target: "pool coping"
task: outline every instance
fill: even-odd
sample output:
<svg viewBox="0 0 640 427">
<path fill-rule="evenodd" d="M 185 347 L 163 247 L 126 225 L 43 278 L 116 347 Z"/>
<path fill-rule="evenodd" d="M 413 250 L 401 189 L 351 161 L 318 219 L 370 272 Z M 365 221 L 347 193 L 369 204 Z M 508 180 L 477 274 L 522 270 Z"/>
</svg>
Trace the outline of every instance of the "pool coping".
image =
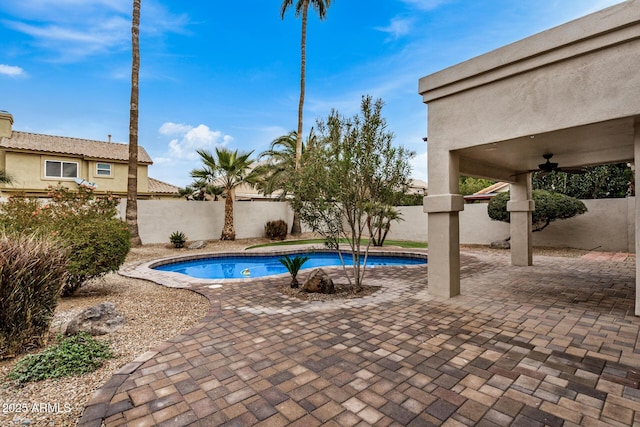
<svg viewBox="0 0 640 427">
<path fill-rule="evenodd" d="M 201 259 L 243 255 L 250 256 L 260 255 L 265 256 L 281 256 L 297 254 L 305 251 L 322 252 L 335 252 L 335 250 L 315 245 L 293 245 L 293 247 L 284 250 L 280 249 L 275 250 L 271 247 L 264 247 L 251 250 L 226 251 L 222 252 L 200 252 L 192 254 L 163 257 L 148 261 L 134 262 L 123 265 L 118 272 L 122 276 L 147 280 L 165 286 L 175 288 L 189 288 L 207 286 L 214 288 L 220 287 L 225 284 L 236 283 L 249 283 L 253 281 L 268 278 L 288 277 L 290 273 L 284 273 L 266 276 L 241 278 L 209 279 L 195 278 L 179 273 L 153 269 L 157 266 L 179 262 Z M 393 256 L 405 256 L 413 258 L 427 258 L 429 252 L 425 249 L 415 249 L 383 247 L 385 248 L 369 248 L 369 254 Z M 342 266 L 321 267 L 328 270 L 335 269 L 342 269 Z M 341 248 L 341 252 L 350 254 L 351 250 Z M 389 266 L 380 268 L 395 268 L 400 266 Z"/>
</svg>

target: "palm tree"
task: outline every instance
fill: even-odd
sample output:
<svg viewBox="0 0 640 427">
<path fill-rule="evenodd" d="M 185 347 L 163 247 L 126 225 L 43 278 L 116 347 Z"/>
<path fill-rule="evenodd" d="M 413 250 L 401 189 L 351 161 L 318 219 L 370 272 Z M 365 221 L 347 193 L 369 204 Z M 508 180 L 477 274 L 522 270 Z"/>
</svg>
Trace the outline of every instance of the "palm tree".
<svg viewBox="0 0 640 427">
<path fill-rule="evenodd" d="M 126 219 L 131 238 L 131 242 L 133 246 L 137 246 L 141 245 L 137 221 L 137 189 L 138 149 L 138 127 L 139 79 L 140 59 L 139 36 L 140 16 L 141 0 L 133 0 L 132 29 L 132 62 L 131 85 L 130 110 L 129 141 L 129 152 L 128 171 L 127 192 Z"/>
<path fill-rule="evenodd" d="M 370 240 L 374 246 L 379 247 L 383 246 L 385 240 L 390 229 L 392 220 L 399 222 L 403 220 L 400 212 L 393 206 L 381 203 L 370 203 L 364 208 L 367 215 L 366 223 L 369 231 Z"/>
<path fill-rule="evenodd" d="M 243 183 L 247 183 L 253 185 L 257 179 L 257 174 L 250 168 L 254 160 L 249 159 L 253 151 L 246 153 L 238 153 L 238 150 L 232 151 L 225 148 L 216 148 L 215 156 L 207 150 L 197 150 L 203 163 L 203 168 L 192 170 L 191 176 L 196 179 L 203 179 L 211 183 L 215 182 L 224 189 L 225 195 L 225 213 L 224 224 L 220 240 L 235 240 L 235 235 L 233 209 L 233 203 L 235 188 Z"/>
<path fill-rule="evenodd" d="M 318 15 L 321 20 L 325 19 L 327 10 L 330 6 L 332 0 L 296 0 L 295 9 L 295 17 L 302 17 L 301 44 L 301 55 L 300 94 L 298 110 L 298 126 L 296 136 L 296 145 L 295 168 L 296 170 L 300 168 L 302 153 L 303 111 L 305 95 L 306 71 L 306 34 L 308 10 L 309 4 L 317 11 Z M 281 18 L 284 19 L 286 12 L 293 4 L 293 0 L 283 0 L 281 7 Z M 299 234 L 301 230 L 294 230 L 292 228 L 292 234 Z"/>
<path fill-rule="evenodd" d="M 297 275 L 299 271 L 302 267 L 304 263 L 311 258 L 308 256 L 303 256 L 297 255 L 293 258 L 288 257 L 290 256 L 286 256 L 279 258 L 279 262 L 283 264 L 290 274 L 292 279 L 290 285 L 291 288 L 299 288 L 299 283 L 297 280 Z"/>
<path fill-rule="evenodd" d="M 12 181 L 11 177 L 3 170 L 0 170 L 0 183 L 6 184 L 10 184 Z"/>
<path fill-rule="evenodd" d="M 297 142 L 297 131 L 292 131 L 275 139 L 271 143 L 269 149 L 259 154 L 258 159 L 267 159 L 266 163 L 256 168 L 256 172 L 262 177 L 257 184 L 257 186 L 261 193 L 266 195 L 271 194 L 277 191 L 281 191 L 280 200 L 285 199 L 289 192 L 289 185 L 291 177 L 295 169 L 295 165 Z M 301 230 L 301 225 L 298 215 L 294 213 L 292 229 L 290 234 L 300 234 Z M 312 143 L 315 138 L 314 129 L 312 128 L 307 139 L 307 144 Z M 306 144 L 302 143 L 302 151 L 304 154 Z"/>
<path fill-rule="evenodd" d="M 292 131 L 287 134 L 278 137 L 271 142 L 269 149 L 259 154 L 258 161 L 266 158 L 266 162 L 255 169 L 261 172 L 262 178 L 256 186 L 262 194 L 268 195 L 281 190 L 280 199 L 284 199 L 287 194 L 287 184 L 292 172 L 295 168 L 295 162 L 297 139 L 297 135 L 296 131 Z"/>
</svg>

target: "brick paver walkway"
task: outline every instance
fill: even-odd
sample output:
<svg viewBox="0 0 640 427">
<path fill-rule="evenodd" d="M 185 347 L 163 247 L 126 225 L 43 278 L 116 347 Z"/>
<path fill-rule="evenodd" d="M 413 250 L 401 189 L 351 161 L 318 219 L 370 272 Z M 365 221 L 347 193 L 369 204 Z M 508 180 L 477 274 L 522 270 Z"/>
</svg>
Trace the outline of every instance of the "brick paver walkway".
<svg viewBox="0 0 640 427">
<path fill-rule="evenodd" d="M 199 290 L 211 300 L 212 310 L 202 323 L 125 366 L 92 397 L 79 424 L 83 426 L 217 426 L 317 426 L 391 426 L 474 425 L 567 426 L 640 425 L 640 318 L 633 317 L 635 264 L 627 261 L 534 257 L 535 267 L 513 267 L 506 253 L 477 251 L 465 253 L 461 296 L 448 300 L 435 299 L 427 294 L 426 267 L 375 269 L 369 273 L 369 283 L 383 286 L 378 293 L 366 298 L 330 303 L 304 302 L 288 298 L 274 290 L 278 280 L 256 280 L 249 284 L 233 284 L 215 288 L 202 284 Z"/>
</svg>

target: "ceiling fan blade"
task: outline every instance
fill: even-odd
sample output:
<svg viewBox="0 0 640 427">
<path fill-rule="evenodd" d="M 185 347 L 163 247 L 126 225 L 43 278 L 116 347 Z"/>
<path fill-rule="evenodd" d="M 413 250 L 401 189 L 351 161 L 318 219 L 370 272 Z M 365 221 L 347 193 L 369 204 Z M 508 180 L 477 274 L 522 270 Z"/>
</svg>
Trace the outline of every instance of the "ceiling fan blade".
<svg viewBox="0 0 640 427">
<path fill-rule="evenodd" d="M 588 171 L 584 168 L 580 167 L 571 167 L 567 168 L 558 168 L 557 170 L 558 172 L 562 172 L 570 174 L 584 174 Z"/>
</svg>

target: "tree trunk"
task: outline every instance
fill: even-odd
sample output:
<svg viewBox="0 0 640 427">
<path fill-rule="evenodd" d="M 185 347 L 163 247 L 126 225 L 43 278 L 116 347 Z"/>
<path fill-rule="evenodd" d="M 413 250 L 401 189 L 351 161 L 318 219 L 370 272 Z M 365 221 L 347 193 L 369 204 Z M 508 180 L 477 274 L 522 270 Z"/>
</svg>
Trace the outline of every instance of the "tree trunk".
<svg viewBox="0 0 640 427">
<path fill-rule="evenodd" d="M 291 234 L 294 235 L 300 235 L 302 232 L 301 228 L 301 224 L 299 216 L 294 212 L 293 221 L 291 230 Z"/>
<path fill-rule="evenodd" d="M 233 221 L 234 217 L 233 212 L 233 190 L 227 190 L 225 205 L 224 224 L 220 240 L 235 240 L 235 231 Z"/>
<path fill-rule="evenodd" d="M 302 149 L 303 119 L 303 112 L 305 96 L 306 74 L 306 39 L 307 23 L 309 0 L 305 0 L 302 9 L 302 19 L 301 42 L 301 61 L 300 84 L 300 94 L 298 110 L 298 125 L 296 143 L 296 157 L 295 166 L 296 170 L 300 168 L 301 163 Z"/>
<path fill-rule="evenodd" d="M 137 221 L 137 200 L 138 148 L 138 125 L 139 83 L 140 54 L 139 43 L 139 36 L 140 16 L 141 0 L 133 0 L 132 31 L 132 62 L 131 85 L 129 139 L 129 152 L 126 211 L 126 221 L 131 237 L 132 246 L 140 246 L 141 244 Z"/>
<path fill-rule="evenodd" d="M 301 50 L 300 92 L 298 111 L 298 123 L 296 141 L 296 146 L 295 169 L 297 170 L 301 168 L 302 146 L 303 122 L 303 113 L 305 96 L 306 76 L 306 33 L 309 1 L 305 0 L 302 10 Z M 294 212 L 293 222 L 291 230 L 291 235 L 300 235 L 302 231 L 299 216 Z"/>
</svg>

